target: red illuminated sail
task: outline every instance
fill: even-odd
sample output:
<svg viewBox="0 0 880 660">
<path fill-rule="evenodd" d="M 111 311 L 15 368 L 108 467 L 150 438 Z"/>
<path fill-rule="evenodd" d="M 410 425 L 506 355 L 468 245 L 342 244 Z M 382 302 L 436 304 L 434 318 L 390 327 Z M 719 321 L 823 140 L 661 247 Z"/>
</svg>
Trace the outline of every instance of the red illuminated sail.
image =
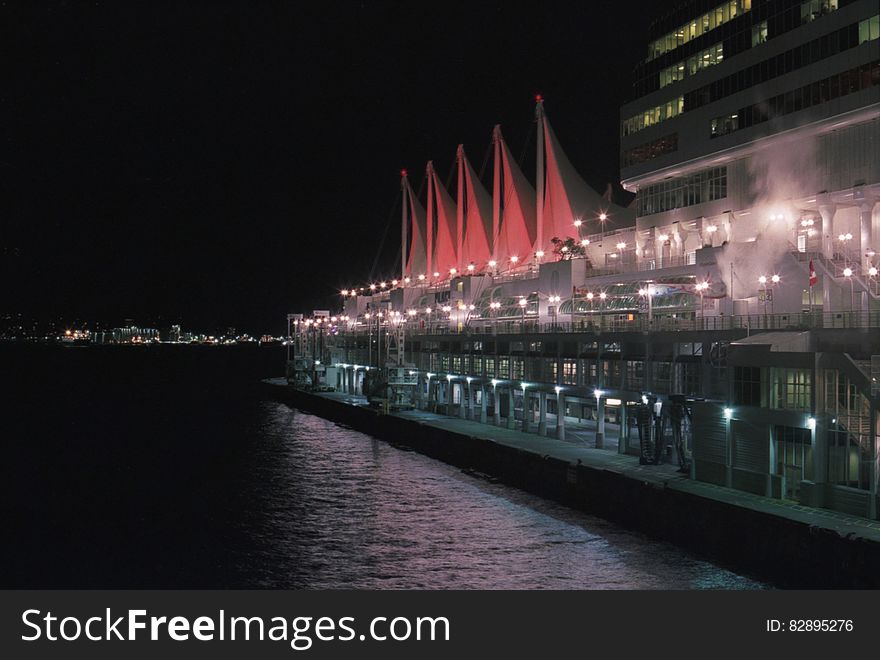
<svg viewBox="0 0 880 660">
<path fill-rule="evenodd" d="M 533 251 L 533 246 L 536 236 L 536 193 L 514 160 L 505 141 L 501 135 L 500 128 L 496 126 L 495 138 L 500 146 L 501 165 L 500 188 L 500 226 L 497 246 L 494 251 L 499 266 L 507 267 L 512 256 L 518 257 L 520 265 L 529 258 Z"/>
<path fill-rule="evenodd" d="M 440 273 L 442 277 L 448 276 L 450 269 L 460 267 L 455 248 L 457 232 L 456 213 L 456 205 L 437 176 L 432 163 L 430 161 L 427 168 L 429 183 L 432 187 L 436 216 L 436 230 L 433 248 L 433 257 L 432 261 L 434 270 Z"/>
<path fill-rule="evenodd" d="M 458 217 L 464 217 L 464 232 L 462 253 L 460 261 L 462 266 L 466 268 L 469 264 L 473 264 L 477 272 L 484 270 L 491 257 L 491 249 L 492 219 L 491 215 L 492 201 L 489 194 L 482 185 L 463 150 L 463 145 L 458 146 L 458 166 L 463 169 L 464 195 L 458 195 L 465 207 Z"/>
</svg>

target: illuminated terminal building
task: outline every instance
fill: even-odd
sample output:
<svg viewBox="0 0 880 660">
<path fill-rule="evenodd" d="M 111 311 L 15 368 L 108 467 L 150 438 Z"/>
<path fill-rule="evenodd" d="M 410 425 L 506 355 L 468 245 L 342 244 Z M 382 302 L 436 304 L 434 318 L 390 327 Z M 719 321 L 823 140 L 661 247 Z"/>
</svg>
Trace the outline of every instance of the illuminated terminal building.
<svg viewBox="0 0 880 660">
<path fill-rule="evenodd" d="M 872 518 L 878 518 L 880 359 L 880 204 L 880 25 L 876 0 L 735 0 L 721 4 L 695 0 L 675 5 L 652 25 L 644 59 L 635 69 L 633 99 L 621 108 L 621 181 L 637 197 L 625 208 L 589 188 L 568 160 L 538 98 L 536 103 L 537 153 L 534 184 L 513 159 L 499 127 L 492 133 L 493 161 L 485 188 L 460 145 L 451 194 L 427 163 L 425 194 L 418 199 L 403 171 L 402 267 L 394 279 L 348 285 L 337 316 L 294 321 L 292 333 L 305 343 L 320 328 L 323 381 L 343 392 L 366 393 L 372 369 L 397 399 L 404 390 L 417 407 L 573 441 L 574 429 L 589 429 L 588 442 L 606 450 L 644 455 L 644 415 L 675 415 L 676 404 L 686 400 L 687 414 L 677 420 L 687 440 L 680 462 L 696 480 Z"/>
</svg>

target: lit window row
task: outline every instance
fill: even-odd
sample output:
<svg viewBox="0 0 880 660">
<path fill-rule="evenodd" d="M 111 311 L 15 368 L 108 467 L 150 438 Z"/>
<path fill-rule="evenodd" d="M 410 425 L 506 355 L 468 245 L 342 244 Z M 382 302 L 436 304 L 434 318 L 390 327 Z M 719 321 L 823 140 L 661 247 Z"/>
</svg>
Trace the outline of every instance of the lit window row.
<svg viewBox="0 0 880 660">
<path fill-rule="evenodd" d="M 880 85 L 880 62 L 860 66 L 771 98 L 764 101 L 741 109 L 735 113 L 711 119 L 710 136 L 714 138 L 767 121 L 773 118 L 785 115 L 853 93 Z"/>
<path fill-rule="evenodd" d="M 699 71 L 722 62 L 724 58 L 723 51 L 723 43 L 718 43 L 685 60 L 665 69 L 660 72 L 660 88 L 683 79 L 687 76 L 693 75 Z"/>
<path fill-rule="evenodd" d="M 838 0 L 807 0 L 801 4 L 801 23 L 807 23 L 831 12 L 837 10 L 838 6 Z"/>
<path fill-rule="evenodd" d="M 661 123 L 661 122 L 679 115 L 683 111 L 684 105 L 684 97 L 680 96 L 665 103 L 646 110 L 634 116 L 627 119 L 622 122 L 622 133 L 624 136 L 635 133 L 648 127 Z"/>
<path fill-rule="evenodd" d="M 859 44 L 880 38 L 880 15 L 876 15 L 870 18 L 860 21 L 859 26 L 859 35 L 858 40 Z"/>
<path fill-rule="evenodd" d="M 654 59 L 665 53 L 675 49 L 731 20 L 735 17 L 751 10 L 751 0 L 732 0 L 718 6 L 714 9 L 656 40 L 649 44 L 648 61 Z M 836 6 L 836 0 L 833 1 Z"/>
<path fill-rule="evenodd" d="M 727 194 L 727 167 L 719 167 L 702 171 L 686 177 L 681 177 L 664 181 L 655 185 L 644 187 L 637 192 L 637 213 L 640 217 L 662 212 L 726 198 Z"/>
<path fill-rule="evenodd" d="M 677 133 L 673 133 L 644 144 L 639 145 L 623 152 L 621 158 L 621 166 L 626 167 L 645 162 L 654 158 L 677 151 Z"/>
</svg>

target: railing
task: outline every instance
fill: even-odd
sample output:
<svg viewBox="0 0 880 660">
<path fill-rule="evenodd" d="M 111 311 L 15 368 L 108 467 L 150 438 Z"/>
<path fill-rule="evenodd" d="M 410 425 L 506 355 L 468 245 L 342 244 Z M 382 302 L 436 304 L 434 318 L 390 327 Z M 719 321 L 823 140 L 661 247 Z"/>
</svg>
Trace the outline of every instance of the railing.
<svg viewBox="0 0 880 660">
<path fill-rule="evenodd" d="M 645 315 L 629 320 L 597 315 L 589 318 L 577 318 L 573 321 L 541 322 L 535 319 L 494 321 L 481 319 L 461 327 L 439 324 L 422 327 L 408 327 L 407 333 L 413 335 L 442 335 L 564 333 L 692 331 L 744 330 L 748 331 L 871 328 L 880 328 L 880 311 L 844 311 L 840 312 L 812 312 L 718 316 L 687 318 L 655 317 L 649 321 Z M 347 331 L 347 334 L 368 335 L 366 328 Z"/>
</svg>

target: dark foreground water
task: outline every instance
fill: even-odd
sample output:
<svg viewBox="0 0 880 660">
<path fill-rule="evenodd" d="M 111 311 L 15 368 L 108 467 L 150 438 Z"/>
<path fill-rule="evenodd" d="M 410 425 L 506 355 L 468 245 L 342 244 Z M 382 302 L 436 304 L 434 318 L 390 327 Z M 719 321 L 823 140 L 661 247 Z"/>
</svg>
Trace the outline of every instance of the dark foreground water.
<svg viewBox="0 0 880 660">
<path fill-rule="evenodd" d="M 72 348 L 0 345 L 5 381 L 14 385 L 15 394 L 4 401 L 2 453 L 2 548 L 0 556 L 0 587 L 473 588 L 489 589 L 756 588 L 765 586 L 678 549 L 503 485 L 487 483 L 419 454 L 402 451 L 360 433 L 260 397 L 258 378 L 278 374 L 283 360 L 281 349 L 204 347 Z"/>
</svg>

